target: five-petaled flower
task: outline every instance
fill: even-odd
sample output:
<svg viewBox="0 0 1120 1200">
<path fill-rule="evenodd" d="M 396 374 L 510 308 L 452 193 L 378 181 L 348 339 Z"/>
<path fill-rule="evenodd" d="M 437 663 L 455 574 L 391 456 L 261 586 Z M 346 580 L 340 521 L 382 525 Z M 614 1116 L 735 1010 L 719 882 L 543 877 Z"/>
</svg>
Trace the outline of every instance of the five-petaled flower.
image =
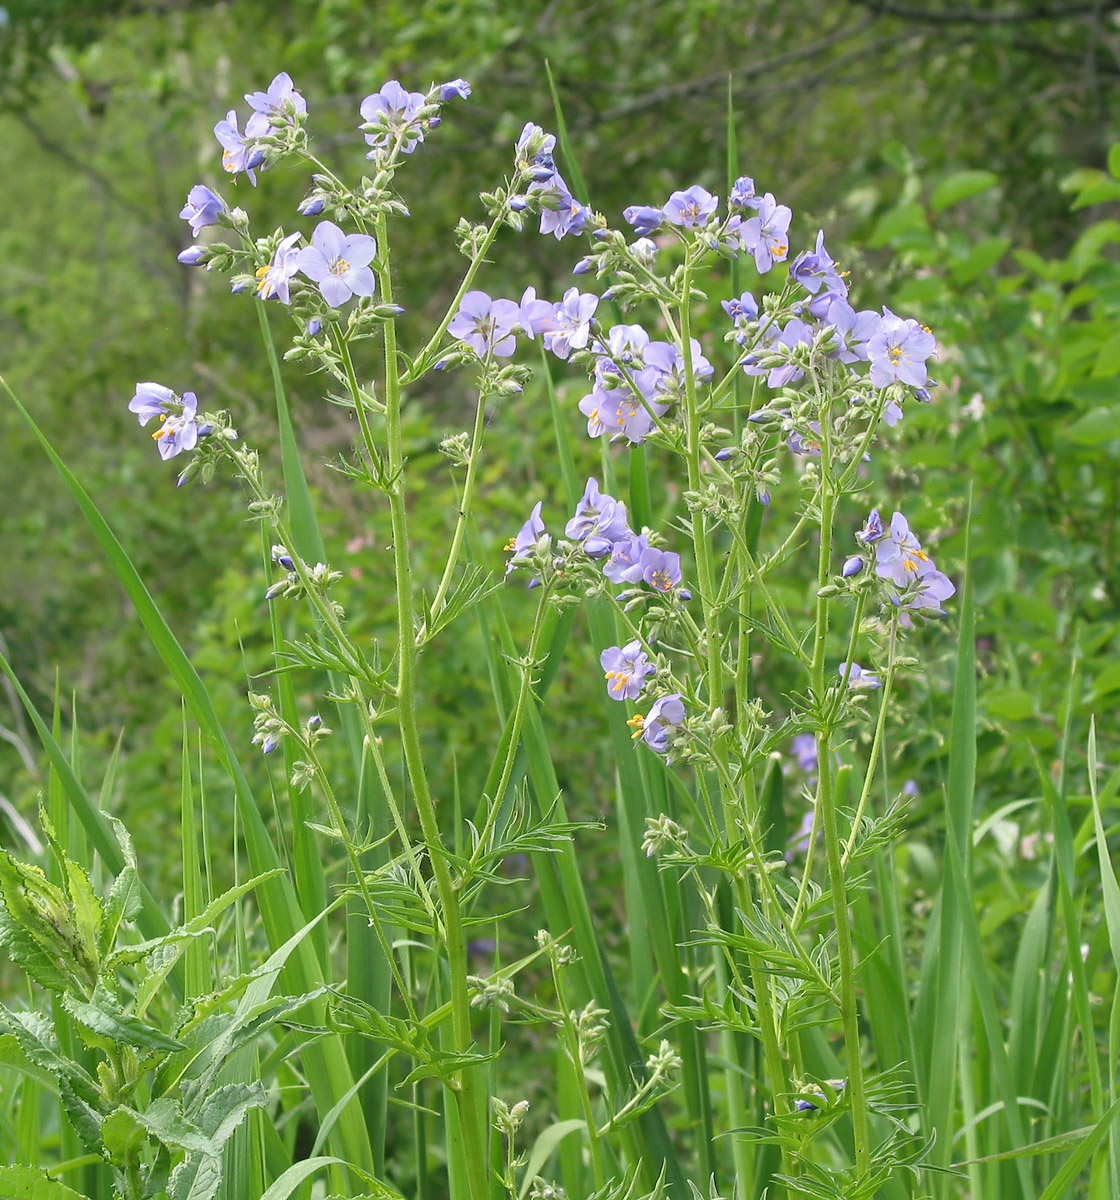
<svg viewBox="0 0 1120 1200">
<path fill-rule="evenodd" d="M 323 221 L 318 224 L 312 236 L 312 243 L 298 252 L 296 268 L 317 284 L 324 300 L 332 307 L 339 307 L 355 295 L 367 297 L 373 295 L 375 288 L 374 275 L 368 264 L 376 257 L 376 242 L 372 237 L 361 234 L 347 235 L 331 221 Z"/>
<path fill-rule="evenodd" d="M 426 99 L 422 93 L 407 93 L 397 80 L 389 80 L 378 92 L 366 97 L 361 103 L 359 110 L 365 124 L 363 128 L 366 141 L 373 149 L 367 153 L 367 158 L 374 159 L 380 152 L 398 147 L 404 153 L 412 153 L 418 144 L 424 140 L 424 128 L 418 114 L 425 105 Z"/>
<path fill-rule="evenodd" d="M 202 228 L 218 223 L 222 215 L 227 211 L 225 201 L 204 185 L 196 185 L 190 189 L 184 206 L 179 214 L 180 218 L 189 222 L 193 234 L 197 236 Z"/>
<path fill-rule="evenodd" d="M 600 298 L 593 294 L 582 294 L 574 286 L 566 292 L 562 301 L 555 305 L 553 316 L 553 328 L 544 332 L 544 340 L 547 349 L 562 359 L 566 359 L 572 349 L 581 349 L 587 346 L 590 334 L 592 320 Z"/>
<path fill-rule="evenodd" d="M 701 186 L 695 185 L 686 190 L 673 192 L 664 207 L 664 218 L 670 223 L 686 229 L 704 225 L 715 211 L 718 205 L 718 199 Z"/>
<path fill-rule="evenodd" d="M 742 223 L 741 238 L 747 251 L 753 254 L 758 272 L 763 273 L 768 272 L 775 262 L 784 261 L 788 254 L 788 230 L 793 214 L 788 206 L 778 204 L 772 193 L 767 192 L 757 205 L 757 215 Z"/>
<path fill-rule="evenodd" d="M 505 547 L 511 556 L 507 564 L 506 571 L 507 575 L 524 562 L 546 530 L 540 515 L 543 502 L 538 501 L 533 508 L 529 518 L 514 537 L 510 538 Z"/>
<path fill-rule="evenodd" d="M 136 385 L 136 393 L 127 408 L 137 415 L 140 425 L 144 426 L 155 416 L 161 425 L 152 435 L 158 446 L 161 457 L 166 460 L 185 450 L 193 449 L 199 437 L 199 428 L 197 420 L 197 398 L 193 392 L 185 392 L 179 397 L 169 388 L 153 382 L 141 382 Z"/>
<path fill-rule="evenodd" d="M 871 366 L 870 381 L 875 388 L 883 388 L 894 382 L 901 382 L 915 388 L 922 388 L 927 382 L 926 360 L 936 351 L 936 342 L 930 330 L 912 319 L 902 319 L 885 307 L 879 331 L 868 341 L 867 350 Z"/>
<path fill-rule="evenodd" d="M 681 693 L 674 693 L 657 699 L 645 716 L 638 714 L 626 721 L 633 728 L 632 739 L 643 738 L 654 752 L 665 753 L 669 748 L 669 728 L 680 724 L 685 719 L 685 709 Z"/>
<path fill-rule="evenodd" d="M 256 140 L 269 132 L 269 119 L 265 113 L 255 112 L 249 117 L 243 134 L 239 132 L 236 110 L 230 110 L 224 120 L 217 123 L 214 128 L 214 134 L 223 149 L 222 160 L 223 168 L 232 175 L 244 171 L 252 184 L 256 183 L 255 168 L 264 162 L 264 152 L 256 146 Z"/>
<path fill-rule="evenodd" d="M 603 651 L 600 657 L 600 663 L 605 673 L 608 697 L 620 701 L 637 699 L 645 686 L 646 678 L 657 670 L 655 665 L 650 662 L 639 640 L 633 640 L 624 647 L 611 647 Z"/>
<path fill-rule="evenodd" d="M 491 355 L 498 357 L 509 357 L 515 349 L 516 339 L 513 332 L 521 322 L 520 306 L 514 301 L 504 299 L 492 300 L 484 291 L 469 291 L 463 298 L 460 308 L 448 326 L 448 333 L 469 346 L 482 358 Z"/>
<path fill-rule="evenodd" d="M 259 268 L 256 273 L 258 279 L 257 294 L 263 301 L 274 296 L 286 305 L 290 302 L 290 280 L 299 268 L 299 259 L 300 251 L 295 248 L 301 235 L 298 231 L 283 238 L 278 244 L 270 263 Z"/>
<path fill-rule="evenodd" d="M 284 71 L 274 77 L 266 91 L 245 94 L 245 101 L 257 112 L 262 113 L 269 117 L 282 120 L 298 114 L 302 115 L 307 113 L 306 102 L 300 93 L 295 90 L 291 77 Z"/>
</svg>

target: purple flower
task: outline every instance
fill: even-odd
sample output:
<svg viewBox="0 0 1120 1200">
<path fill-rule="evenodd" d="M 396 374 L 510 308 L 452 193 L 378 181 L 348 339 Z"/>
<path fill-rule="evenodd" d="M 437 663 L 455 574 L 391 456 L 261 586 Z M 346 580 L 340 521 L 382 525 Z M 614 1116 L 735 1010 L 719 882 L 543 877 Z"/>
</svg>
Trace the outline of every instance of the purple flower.
<svg viewBox="0 0 1120 1200">
<path fill-rule="evenodd" d="M 279 117 L 307 113 L 306 101 L 294 87 L 291 77 L 287 73 L 283 72 L 274 77 L 266 92 L 256 92 L 245 95 L 245 99 L 255 111 L 271 117 Z"/>
<path fill-rule="evenodd" d="M 637 699 L 645 687 L 645 678 L 656 671 L 655 665 L 649 661 L 638 640 L 634 640 L 622 648 L 612 647 L 602 652 L 600 660 L 608 684 L 607 693 L 610 698 L 620 701 Z"/>
<path fill-rule="evenodd" d="M 791 319 L 769 347 L 772 353 L 780 348 L 790 350 L 799 345 L 811 345 L 814 335 L 813 327 L 796 317 Z M 803 377 L 804 370 L 790 361 L 777 367 L 771 368 L 768 374 L 767 383 L 772 388 L 782 387 Z"/>
<path fill-rule="evenodd" d="M 881 518 L 877 509 L 873 509 L 869 514 L 867 521 L 864 527 L 855 534 L 856 540 L 865 545 L 870 545 L 879 541 L 883 535 L 883 528 Z"/>
<path fill-rule="evenodd" d="M 681 582 L 680 558 L 678 554 L 649 547 L 642 552 L 639 562 L 643 581 L 656 590 L 662 592 L 670 592 L 673 587 Z"/>
<path fill-rule="evenodd" d="M 723 309 L 727 314 L 737 325 L 758 319 L 759 307 L 752 293 L 746 291 L 740 297 L 721 302 Z"/>
<path fill-rule="evenodd" d="M 890 532 L 878 540 L 876 547 L 876 572 L 881 578 L 893 580 L 896 585 L 901 587 L 932 572 L 934 568 L 932 561 L 912 532 L 905 517 L 897 510 L 892 516 Z"/>
<path fill-rule="evenodd" d="M 227 173 L 236 174 L 244 170 L 252 184 L 256 183 L 255 168 L 260 165 L 264 158 L 263 152 L 255 147 L 255 141 L 269 132 L 269 122 L 265 113 L 255 112 L 248 119 L 243 136 L 238 130 L 236 110 L 229 110 L 225 120 L 217 123 L 214 128 L 214 134 L 223 149 L 222 164 Z"/>
<path fill-rule="evenodd" d="M 749 208 L 757 210 L 762 205 L 762 198 L 756 196 L 754 182 L 752 178 L 744 176 L 737 179 L 732 186 L 728 200 L 728 206 L 733 209 Z"/>
<path fill-rule="evenodd" d="M 137 383 L 135 395 L 128 405 L 129 410 L 137 414 L 140 426 L 144 426 L 154 417 L 158 417 L 161 426 L 152 436 L 158 443 L 160 455 L 165 460 L 195 446 L 198 438 L 198 425 L 196 420 L 197 398 L 193 392 L 185 392 L 180 399 L 170 388 L 151 382 Z"/>
<path fill-rule="evenodd" d="M 813 733 L 803 733 L 793 736 L 791 747 L 799 769 L 807 775 L 811 775 L 816 772 L 818 763 L 817 738 Z"/>
<path fill-rule="evenodd" d="M 541 205 L 539 233 L 552 234 L 558 241 L 570 232 L 579 233 L 585 228 L 590 217 L 590 210 L 573 197 L 562 177 L 554 172 L 548 179 L 531 184 L 528 191 L 537 197 Z"/>
<path fill-rule="evenodd" d="M 256 273 L 258 279 L 257 294 L 263 301 L 275 295 L 284 305 L 290 303 L 289 286 L 290 280 L 299 268 L 299 251 L 295 249 L 295 244 L 302 236 L 298 231 L 283 238 L 277 247 L 270 264 L 259 268 Z"/>
<path fill-rule="evenodd" d="M 790 276 L 796 280 L 809 292 L 815 294 L 824 287 L 826 291 L 839 295 L 846 295 L 848 289 L 846 281 L 836 270 L 836 265 L 824 246 L 823 230 L 818 232 L 815 249 L 800 254 L 790 267 Z"/>
<path fill-rule="evenodd" d="M 512 300 L 493 300 L 485 293 L 477 290 L 469 292 L 464 296 L 459 310 L 448 326 L 448 332 L 472 348 L 482 358 L 491 354 L 497 357 L 509 357 L 515 349 L 516 341 L 513 331 L 520 322 L 520 307 Z"/>
<path fill-rule="evenodd" d="M 941 572 L 933 569 L 912 580 L 907 590 L 900 595 L 894 595 L 890 597 L 891 602 L 903 610 L 901 622 L 905 627 L 911 625 L 908 613 L 921 613 L 927 616 L 942 616 L 946 614 L 940 604 L 955 594 L 955 585 Z"/>
<path fill-rule="evenodd" d="M 565 530 L 566 535 L 581 542 L 586 553 L 591 557 L 601 557 L 610 553 L 614 544 L 629 535 L 625 505 L 611 496 L 600 493 L 597 479 L 589 477 L 583 495 L 577 505 L 575 514 L 567 523 Z"/>
<path fill-rule="evenodd" d="M 296 268 L 318 285 L 324 300 L 332 307 L 338 307 L 347 302 L 353 295 L 372 296 L 375 289 L 374 275 L 368 264 L 374 259 L 377 249 L 375 239 L 363 234 L 346 235 L 334 222 L 324 221 L 318 224 L 312 236 L 312 245 L 298 251 Z"/>
<path fill-rule="evenodd" d="M 745 248 L 754 255 L 757 268 L 760 273 L 765 273 L 777 262 L 784 261 L 788 254 L 788 230 L 792 215 L 789 207 L 777 204 L 773 194 L 767 192 L 759 203 L 757 215 L 744 223 L 742 227 L 742 237 Z"/>
<path fill-rule="evenodd" d="M 836 338 L 834 354 L 843 363 L 868 360 L 868 343 L 880 331 L 881 323 L 880 315 L 872 310 L 855 311 L 843 297 L 833 297 L 821 319 L 834 328 Z"/>
<path fill-rule="evenodd" d="M 840 664 L 839 671 L 841 678 L 845 680 L 849 688 L 856 689 L 876 689 L 882 686 L 878 674 L 864 669 L 856 662 L 849 663 L 845 662 Z"/>
<path fill-rule="evenodd" d="M 580 411 L 588 417 L 588 435 L 596 438 L 608 432 L 614 441 L 623 436 L 632 444 L 640 444 L 652 429 L 654 422 L 651 413 L 626 385 L 609 389 L 596 389 L 581 399 L 578 406 Z M 650 404 L 659 416 L 666 406 Z"/>
<path fill-rule="evenodd" d="M 456 98 L 465 99 L 470 96 L 472 91 L 471 86 L 466 80 L 459 78 L 440 85 L 439 92 L 440 101 L 446 102 Z"/>
<path fill-rule="evenodd" d="M 426 99 L 422 93 L 407 93 L 397 80 L 390 80 L 378 92 L 366 97 L 361 103 L 359 110 L 365 124 L 362 128 L 367 142 L 373 149 L 367 153 L 367 158 L 373 159 L 380 152 L 398 146 L 403 153 L 412 153 L 418 144 L 424 140 L 424 130 L 417 115 L 425 105 Z"/>
<path fill-rule="evenodd" d="M 548 180 L 555 171 L 553 153 L 556 143 L 556 135 L 548 134 L 538 125 L 528 121 L 523 128 L 515 145 L 515 163 L 521 171 L 538 181 Z"/>
<path fill-rule="evenodd" d="M 640 237 L 631 244 L 630 248 L 636 260 L 648 266 L 653 264 L 658 254 L 658 248 L 655 242 L 647 237 Z"/>
<path fill-rule="evenodd" d="M 572 349 L 582 349 L 587 345 L 590 334 L 591 321 L 600 299 L 593 294 L 582 294 L 574 287 L 566 292 L 562 301 L 554 307 L 554 328 L 544 333 L 545 346 L 559 358 L 566 359 Z"/>
<path fill-rule="evenodd" d="M 797 853 L 806 853 L 814 835 L 815 819 L 815 809 L 811 806 L 804 814 L 797 830 L 790 842 L 784 856 L 787 862 L 792 863 Z M 814 747 L 813 769 L 815 770 L 815 738 Z"/>
<path fill-rule="evenodd" d="M 936 350 L 936 342 L 930 330 L 911 319 L 901 319 L 884 306 L 880 330 L 868 341 L 867 352 L 871 364 L 870 381 L 875 388 L 883 388 L 894 382 L 900 382 L 918 388 L 925 385 L 927 378 L 926 359 Z"/>
<path fill-rule="evenodd" d="M 202 228 L 218 223 L 221 217 L 226 211 L 225 202 L 208 188 L 203 185 L 196 185 L 190 189 L 184 206 L 178 215 L 189 222 L 192 232 L 196 236 Z"/>
<path fill-rule="evenodd" d="M 537 299 L 534 287 L 529 287 L 523 292 L 519 305 L 518 325 L 525 336 L 532 340 L 539 334 L 553 331 L 555 324 L 554 316 L 556 305 L 543 299 Z"/>
<path fill-rule="evenodd" d="M 545 526 L 540 516 L 543 501 L 538 501 L 532 510 L 529 518 L 523 525 L 517 535 L 509 540 L 504 549 L 512 554 L 505 570 L 507 575 L 524 562 L 525 558 L 534 548 L 545 531 Z"/>
<path fill-rule="evenodd" d="M 700 186 L 696 184 L 685 191 L 674 191 L 664 207 L 664 217 L 669 223 L 686 228 L 704 225 L 717 208 L 719 199 Z"/>
<path fill-rule="evenodd" d="M 195 266 L 200 265 L 205 262 L 208 256 L 208 251 L 206 247 L 196 245 L 192 245 L 181 251 L 177 256 L 177 260 L 184 265 L 191 266 Z"/>
<path fill-rule="evenodd" d="M 657 700 L 645 716 L 637 715 L 626 722 L 634 728 L 633 738 L 643 737 L 649 747 L 659 753 L 665 753 L 669 747 L 668 728 L 679 724 L 684 720 L 685 710 L 682 700 L 682 695 L 678 693 L 665 696 Z"/>
<path fill-rule="evenodd" d="M 666 219 L 666 215 L 661 209 L 649 206 L 630 206 L 624 210 L 623 215 L 625 220 L 632 225 L 638 235 L 643 237 L 655 231 Z"/>
<path fill-rule="evenodd" d="M 638 583 L 642 578 L 641 556 L 650 547 L 645 535 L 632 534 L 612 544 L 609 557 L 603 567 L 604 576 L 613 583 Z"/>
</svg>

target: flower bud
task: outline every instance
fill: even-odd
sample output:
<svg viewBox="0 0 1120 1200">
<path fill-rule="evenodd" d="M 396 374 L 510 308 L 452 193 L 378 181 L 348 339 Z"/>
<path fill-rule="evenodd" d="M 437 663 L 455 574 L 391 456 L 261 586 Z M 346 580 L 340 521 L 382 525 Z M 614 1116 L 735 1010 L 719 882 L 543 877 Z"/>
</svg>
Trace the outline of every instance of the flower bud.
<svg viewBox="0 0 1120 1200">
<path fill-rule="evenodd" d="M 722 462 L 729 461 L 734 455 L 734 447 L 727 447 L 718 451 L 714 456 L 715 460 Z"/>
<path fill-rule="evenodd" d="M 304 199 L 297 207 L 297 212 L 305 216 L 312 216 L 319 215 L 324 210 L 325 204 L 324 198 L 320 195 L 312 194 Z"/>
<path fill-rule="evenodd" d="M 207 260 L 207 249 L 201 246 L 193 245 L 179 253 L 177 257 L 178 261 L 184 265 L 191 266 L 201 265 Z"/>
<path fill-rule="evenodd" d="M 520 212 L 525 211 L 528 207 L 528 201 L 526 196 L 519 194 L 515 194 L 509 198 L 508 203 L 510 209 L 515 212 Z"/>
<path fill-rule="evenodd" d="M 858 574 L 863 568 L 865 564 L 863 558 L 857 554 L 848 558 L 844 563 L 841 574 L 845 578 L 849 578 Z"/>
<path fill-rule="evenodd" d="M 314 337 L 318 335 L 321 330 L 321 321 L 316 318 L 312 318 L 308 323 L 306 329 L 307 336 Z"/>
<path fill-rule="evenodd" d="M 583 257 L 577 262 L 572 271 L 572 275 L 580 275 L 589 273 L 594 268 L 594 260 L 590 257 Z"/>
</svg>

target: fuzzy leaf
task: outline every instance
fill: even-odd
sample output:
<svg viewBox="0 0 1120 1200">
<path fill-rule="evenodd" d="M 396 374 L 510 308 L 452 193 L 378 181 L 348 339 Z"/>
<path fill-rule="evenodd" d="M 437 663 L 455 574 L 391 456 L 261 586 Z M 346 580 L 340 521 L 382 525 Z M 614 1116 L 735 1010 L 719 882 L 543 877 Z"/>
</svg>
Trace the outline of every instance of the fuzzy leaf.
<svg viewBox="0 0 1120 1200">
<path fill-rule="evenodd" d="M 97 1036 L 128 1045 L 140 1050 L 164 1051 L 170 1053 L 184 1048 L 182 1043 L 143 1021 L 124 1012 L 115 999 L 99 984 L 90 1002 L 81 1001 L 69 993 L 62 997 L 63 1008 L 80 1024 Z"/>
</svg>

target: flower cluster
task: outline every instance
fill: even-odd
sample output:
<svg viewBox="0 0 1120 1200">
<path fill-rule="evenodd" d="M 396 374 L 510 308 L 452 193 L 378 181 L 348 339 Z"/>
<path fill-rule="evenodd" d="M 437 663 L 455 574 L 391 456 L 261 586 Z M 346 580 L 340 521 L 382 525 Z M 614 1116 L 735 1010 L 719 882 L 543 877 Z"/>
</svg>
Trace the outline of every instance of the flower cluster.
<svg viewBox="0 0 1120 1200">
<path fill-rule="evenodd" d="M 902 624 L 911 624 L 911 614 L 933 617 L 946 615 L 940 604 L 955 594 L 955 586 L 943 573 L 937 570 L 932 558 L 912 532 L 906 519 L 899 511 L 893 513 L 889 529 L 884 529 L 878 510 L 872 510 L 865 525 L 856 535 L 857 542 L 875 549 L 875 574 L 885 582 L 888 601 L 900 609 Z M 854 663 L 851 671 L 857 671 Z"/>
<path fill-rule="evenodd" d="M 558 241 L 570 233 L 579 234 L 594 222 L 594 215 L 589 208 L 575 199 L 553 160 L 557 137 L 531 122 L 524 126 L 515 146 L 515 162 L 520 181 L 528 181 L 527 192 L 509 197 L 509 207 L 515 212 L 529 209 L 540 214 L 540 234 L 552 234 Z"/>
</svg>

